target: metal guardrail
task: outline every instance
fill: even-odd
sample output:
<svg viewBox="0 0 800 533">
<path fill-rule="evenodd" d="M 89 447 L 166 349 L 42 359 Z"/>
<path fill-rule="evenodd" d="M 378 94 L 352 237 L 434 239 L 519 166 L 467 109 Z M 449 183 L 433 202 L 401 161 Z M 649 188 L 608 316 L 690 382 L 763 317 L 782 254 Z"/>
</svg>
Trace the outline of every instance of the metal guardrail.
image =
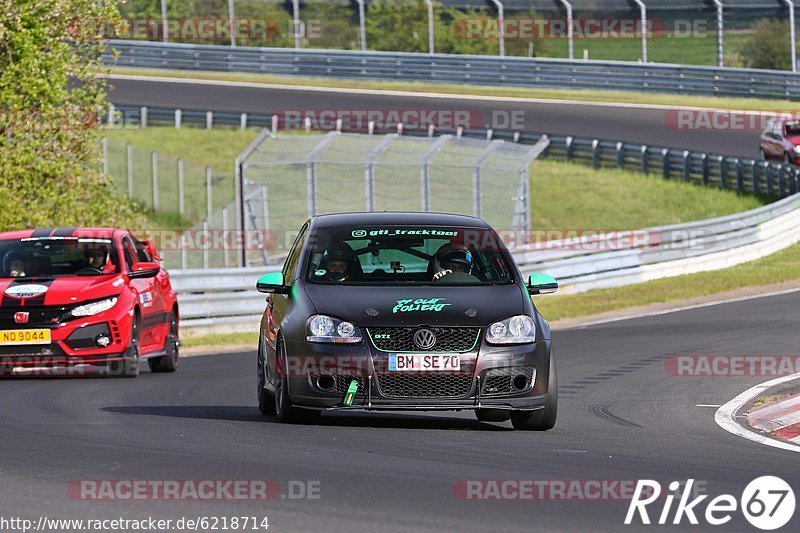
<svg viewBox="0 0 800 533">
<path fill-rule="evenodd" d="M 800 96 L 800 75 L 787 71 L 728 68 L 597 60 L 580 61 L 559 59 L 362 51 L 231 47 L 223 46 L 112 40 L 109 47 L 120 52 L 116 59 L 109 50 L 104 57 L 107 62 L 127 67 L 235 72 L 378 80 L 427 82 L 547 88 L 612 90 L 799 100 Z"/>
<path fill-rule="evenodd" d="M 795 195 L 743 213 L 700 221 L 608 235 L 601 235 L 572 242 L 563 240 L 531 244 L 512 250 L 514 257 L 524 274 L 535 272 L 545 272 L 556 277 L 565 293 L 582 292 L 593 289 L 614 287 L 666 277 L 729 267 L 765 256 L 800 241 L 800 195 Z M 194 331 L 221 330 L 255 330 L 264 308 L 264 296 L 253 289 L 257 278 L 268 271 L 277 271 L 278 267 L 261 268 L 171 271 L 171 278 L 181 304 L 182 328 Z"/>
</svg>

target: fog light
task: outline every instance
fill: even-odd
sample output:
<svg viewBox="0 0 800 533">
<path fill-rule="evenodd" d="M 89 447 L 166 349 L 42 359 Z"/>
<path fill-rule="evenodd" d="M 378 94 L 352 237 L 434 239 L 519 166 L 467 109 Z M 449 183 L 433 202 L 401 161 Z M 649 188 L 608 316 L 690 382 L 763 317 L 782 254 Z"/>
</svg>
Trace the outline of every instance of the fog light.
<svg viewBox="0 0 800 533">
<path fill-rule="evenodd" d="M 97 346 L 102 347 L 107 347 L 111 342 L 110 338 L 105 334 L 100 334 L 95 338 L 95 342 Z"/>
</svg>

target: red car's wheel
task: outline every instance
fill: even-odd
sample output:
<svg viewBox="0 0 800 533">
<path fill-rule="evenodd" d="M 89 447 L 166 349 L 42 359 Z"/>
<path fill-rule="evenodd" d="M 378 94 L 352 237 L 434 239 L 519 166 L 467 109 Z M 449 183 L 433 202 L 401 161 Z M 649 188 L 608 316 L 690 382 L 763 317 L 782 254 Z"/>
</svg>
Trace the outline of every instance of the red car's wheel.
<svg viewBox="0 0 800 533">
<path fill-rule="evenodd" d="M 151 372 L 173 372 L 177 369 L 179 361 L 179 349 L 178 326 L 178 321 L 174 312 L 170 312 L 169 317 L 169 330 L 165 344 L 166 355 L 160 357 L 148 359 L 148 365 Z"/>
</svg>

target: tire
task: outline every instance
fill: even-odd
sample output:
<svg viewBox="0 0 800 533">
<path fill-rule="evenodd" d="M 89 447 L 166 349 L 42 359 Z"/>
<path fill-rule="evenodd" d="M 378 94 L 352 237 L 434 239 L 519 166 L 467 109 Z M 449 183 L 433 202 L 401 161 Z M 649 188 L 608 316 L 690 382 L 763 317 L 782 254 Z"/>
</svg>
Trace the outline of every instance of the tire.
<svg viewBox="0 0 800 533">
<path fill-rule="evenodd" d="M 269 416 L 276 416 L 276 403 L 272 394 L 265 388 L 266 380 L 266 375 L 265 360 L 262 341 L 263 340 L 259 339 L 257 363 L 257 393 L 258 407 L 261 414 Z"/>
<path fill-rule="evenodd" d="M 124 352 L 122 360 L 109 363 L 108 368 L 108 374 L 113 377 L 124 378 L 133 378 L 139 376 L 139 345 L 141 321 L 139 314 L 137 312 L 133 318 L 131 329 L 131 337 L 128 348 Z"/>
<path fill-rule="evenodd" d="M 555 425 L 557 417 L 557 407 L 558 387 L 555 360 L 551 352 L 548 388 L 544 408 L 534 411 L 515 411 L 511 413 L 511 421 L 514 428 L 518 430 L 541 431 L 546 431 L 552 429 Z"/>
<path fill-rule="evenodd" d="M 312 424 L 318 421 L 321 412 L 314 410 L 308 410 L 295 407 L 291 404 L 291 400 L 288 389 L 288 377 L 285 370 L 277 382 L 274 397 L 274 410 L 279 422 L 293 424 Z M 285 346 L 281 337 L 277 340 L 276 353 L 276 367 L 286 370 L 287 366 L 284 360 Z"/>
<path fill-rule="evenodd" d="M 178 321 L 175 312 L 171 311 L 168 318 L 169 330 L 165 344 L 166 355 L 155 358 L 151 358 L 147 360 L 150 371 L 154 373 L 171 372 L 176 372 L 179 362 L 179 346 L 180 344 L 178 332 Z"/>
<path fill-rule="evenodd" d="M 481 408 L 475 410 L 476 419 L 482 422 L 504 422 L 510 420 L 511 414 L 509 411 L 500 409 L 491 409 Z"/>
</svg>

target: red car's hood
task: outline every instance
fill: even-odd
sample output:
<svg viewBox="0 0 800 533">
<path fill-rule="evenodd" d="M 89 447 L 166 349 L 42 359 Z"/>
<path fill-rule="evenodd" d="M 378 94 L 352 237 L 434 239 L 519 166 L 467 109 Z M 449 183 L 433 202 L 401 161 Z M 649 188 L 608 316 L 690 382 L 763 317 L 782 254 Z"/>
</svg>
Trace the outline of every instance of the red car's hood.
<svg viewBox="0 0 800 533">
<path fill-rule="evenodd" d="M 62 276 L 58 277 L 17 279 L 9 278 L 0 278 L 0 307 L 16 306 L 23 301 L 28 305 L 70 305 L 89 300 L 94 300 L 119 294 L 122 286 L 122 275 L 104 275 L 100 276 Z"/>
</svg>

